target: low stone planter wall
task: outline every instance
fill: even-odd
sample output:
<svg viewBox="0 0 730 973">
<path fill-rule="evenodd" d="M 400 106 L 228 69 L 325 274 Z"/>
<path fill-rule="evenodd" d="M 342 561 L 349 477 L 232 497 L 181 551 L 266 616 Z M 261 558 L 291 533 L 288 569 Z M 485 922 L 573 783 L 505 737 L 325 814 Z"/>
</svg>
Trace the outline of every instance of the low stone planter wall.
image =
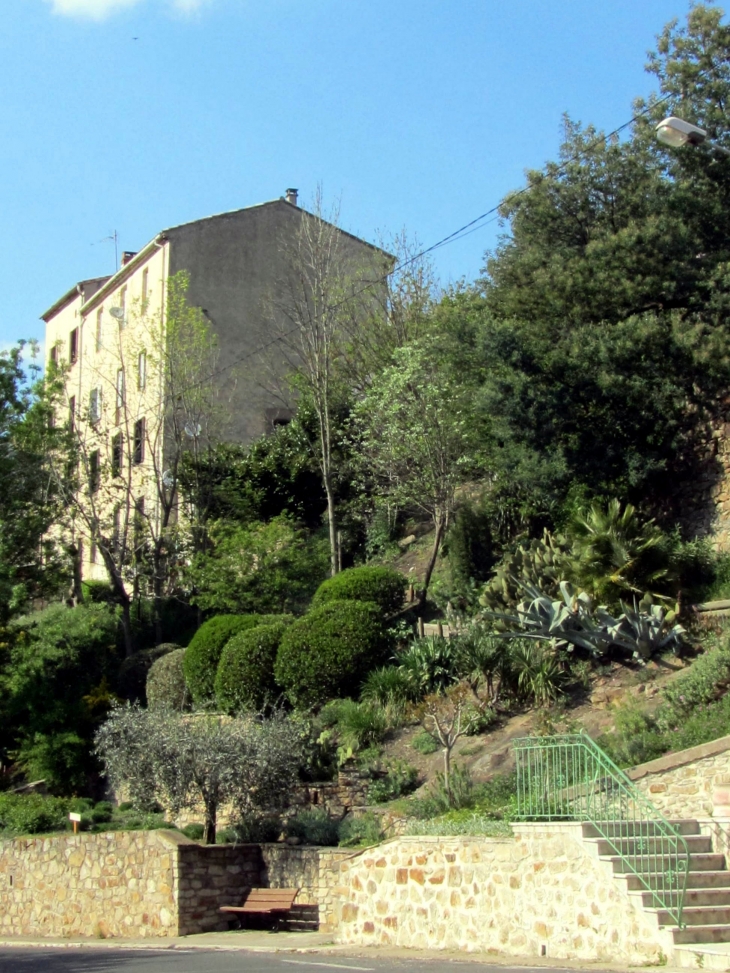
<svg viewBox="0 0 730 973">
<path fill-rule="evenodd" d="M 648 964 L 660 962 L 668 947 L 654 922 L 626 890 L 624 882 L 615 879 L 610 864 L 597 859 L 582 839 L 581 825 L 572 824 L 516 825 L 514 839 L 412 837 L 396 839 L 342 862 L 337 941 L 362 946 L 375 944 L 495 952 L 516 956 L 540 956 Z"/>
</svg>

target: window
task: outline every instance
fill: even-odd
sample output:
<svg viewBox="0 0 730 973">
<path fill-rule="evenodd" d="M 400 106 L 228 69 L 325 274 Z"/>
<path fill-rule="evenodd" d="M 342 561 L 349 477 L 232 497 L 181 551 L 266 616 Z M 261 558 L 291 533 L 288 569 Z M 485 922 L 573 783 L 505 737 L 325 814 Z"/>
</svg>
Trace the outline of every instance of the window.
<svg viewBox="0 0 730 973">
<path fill-rule="evenodd" d="M 119 305 L 121 309 L 122 313 L 120 320 L 120 328 L 124 328 L 126 325 L 126 309 L 127 287 L 125 286 L 121 288 L 119 298 Z"/>
<path fill-rule="evenodd" d="M 144 498 L 139 498 L 135 501 L 134 516 L 134 523 L 133 527 L 134 533 L 134 545 L 135 555 L 139 556 L 144 543 L 145 516 L 145 502 Z"/>
<path fill-rule="evenodd" d="M 138 358 L 138 389 L 144 390 L 146 386 L 146 351 L 140 351 Z"/>
<path fill-rule="evenodd" d="M 97 387 L 91 390 L 89 401 L 89 416 L 90 422 L 95 423 L 99 421 L 101 417 L 101 389 Z"/>
<path fill-rule="evenodd" d="M 145 304 L 148 299 L 148 268 L 144 268 L 142 275 L 142 303 Z"/>
<path fill-rule="evenodd" d="M 69 399 L 69 430 L 72 434 L 75 430 L 76 402 L 76 397 L 72 395 Z"/>
<path fill-rule="evenodd" d="M 95 450 L 89 454 L 89 489 L 90 493 L 95 493 L 98 491 L 100 483 L 100 450 Z"/>
<path fill-rule="evenodd" d="M 50 349 L 50 360 L 55 366 L 58 362 L 58 345 L 56 344 Z"/>
<path fill-rule="evenodd" d="M 112 548 L 115 553 L 119 550 L 121 539 L 121 508 L 118 504 L 114 509 L 113 514 Z"/>
<path fill-rule="evenodd" d="M 93 565 L 97 563 L 97 544 L 96 535 L 92 534 L 90 542 L 90 561 Z"/>
<path fill-rule="evenodd" d="M 116 424 L 119 424 L 121 420 L 125 402 L 125 392 L 124 369 L 120 368 L 117 372 L 116 383 L 116 414 L 115 418 Z"/>
<path fill-rule="evenodd" d="M 74 328 L 70 333 L 69 340 L 69 363 L 72 365 L 77 362 L 79 350 L 79 335 L 78 328 Z"/>
<path fill-rule="evenodd" d="M 113 477 L 117 477 L 121 475 L 123 464 L 124 455 L 123 436 L 121 432 L 112 437 L 111 472 Z"/>
<path fill-rule="evenodd" d="M 95 349 L 98 353 L 102 347 L 102 334 L 103 312 L 103 308 L 99 308 L 97 311 L 96 320 L 95 343 Z"/>
<path fill-rule="evenodd" d="M 134 431 L 133 462 L 137 465 L 143 463 L 144 459 L 145 433 L 145 419 L 141 418 L 135 422 Z"/>
</svg>

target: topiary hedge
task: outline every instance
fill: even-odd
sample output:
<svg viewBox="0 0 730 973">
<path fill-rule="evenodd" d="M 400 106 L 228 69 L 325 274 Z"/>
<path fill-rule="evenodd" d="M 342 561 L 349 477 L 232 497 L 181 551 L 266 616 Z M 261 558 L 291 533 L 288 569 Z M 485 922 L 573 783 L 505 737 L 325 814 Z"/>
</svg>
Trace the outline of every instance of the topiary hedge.
<svg viewBox="0 0 730 973">
<path fill-rule="evenodd" d="M 314 596 L 312 606 L 317 607 L 333 601 L 352 600 L 363 602 L 374 602 L 385 615 L 392 614 L 403 607 L 407 580 L 402 574 L 390 568 L 373 566 L 363 566 L 344 570 L 321 584 Z"/>
<path fill-rule="evenodd" d="M 224 646 L 236 634 L 253 628 L 262 623 L 264 617 L 256 615 L 220 615 L 212 618 L 201 625 L 185 651 L 183 665 L 186 682 L 196 706 L 201 706 L 211 701 L 214 695 L 214 686 L 217 669 Z"/>
<path fill-rule="evenodd" d="M 186 649 L 177 649 L 157 659 L 150 668 L 147 678 L 146 689 L 147 704 L 151 708 L 168 708 L 178 712 L 184 711 L 190 708 L 190 693 L 186 683 L 183 666 Z"/>
<path fill-rule="evenodd" d="M 277 656 L 274 672 L 276 681 L 284 690 L 289 701 L 295 706 L 302 708 L 317 706 L 332 698 L 343 697 L 357 693 L 361 682 L 371 669 L 382 664 L 389 654 L 390 640 L 385 631 L 379 606 L 371 602 L 349 601 L 333 601 L 316 608 L 290 626 L 284 634 Z"/>
<path fill-rule="evenodd" d="M 223 649 L 215 680 L 215 692 L 218 705 L 224 712 L 235 713 L 241 710 L 260 710 L 268 703 L 272 703 L 281 693 L 274 676 L 274 670 L 278 649 L 287 626 L 283 622 L 259 626 L 233 636 Z"/>
<path fill-rule="evenodd" d="M 123 660 L 119 669 L 116 688 L 122 696 L 132 702 L 138 702 L 142 705 L 146 705 L 146 683 L 149 672 L 154 663 L 162 657 L 180 648 L 176 643 L 163 643 L 152 648 L 142 650 L 137 652 L 132 656 Z"/>
</svg>

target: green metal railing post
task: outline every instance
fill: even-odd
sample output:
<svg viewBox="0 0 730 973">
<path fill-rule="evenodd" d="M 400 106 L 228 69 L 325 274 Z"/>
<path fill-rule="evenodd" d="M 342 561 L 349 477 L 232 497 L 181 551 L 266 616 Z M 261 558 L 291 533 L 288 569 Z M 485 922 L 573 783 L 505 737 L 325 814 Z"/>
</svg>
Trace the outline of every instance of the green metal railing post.
<svg viewBox="0 0 730 973">
<path fill-rule="evenodd" d="M 655 806 L 588 736 L 583 733 L 548 737 L 531 737 L 515 740 L 514 748 L 516 760 L 518 816 L 519 820 L 574 821 L 590 824 L 620 860 L 625 871 L 637 877 L 644 889 L 652 894 L 652 906 L 666 911 L 681 929 L 690 858 L 687 841 Z"/>
</svg>

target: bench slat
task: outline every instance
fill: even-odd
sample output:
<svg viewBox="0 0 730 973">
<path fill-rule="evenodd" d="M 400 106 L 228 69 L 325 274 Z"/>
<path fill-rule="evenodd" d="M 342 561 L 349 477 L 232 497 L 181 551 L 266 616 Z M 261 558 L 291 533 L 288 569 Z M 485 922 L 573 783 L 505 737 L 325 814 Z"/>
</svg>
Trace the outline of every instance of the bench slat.
<svg viewBox="0 0 730 973">
<path fill-rule="evenodd" d="M 299 889 L 291 888 L 287 889 L 252 889 L 247 893 L 242 906 L 228 906 L 220 907 L 219 911 L 237 913 L 261 913 L 286 912 L 291 909 Z"/>
</svg>

